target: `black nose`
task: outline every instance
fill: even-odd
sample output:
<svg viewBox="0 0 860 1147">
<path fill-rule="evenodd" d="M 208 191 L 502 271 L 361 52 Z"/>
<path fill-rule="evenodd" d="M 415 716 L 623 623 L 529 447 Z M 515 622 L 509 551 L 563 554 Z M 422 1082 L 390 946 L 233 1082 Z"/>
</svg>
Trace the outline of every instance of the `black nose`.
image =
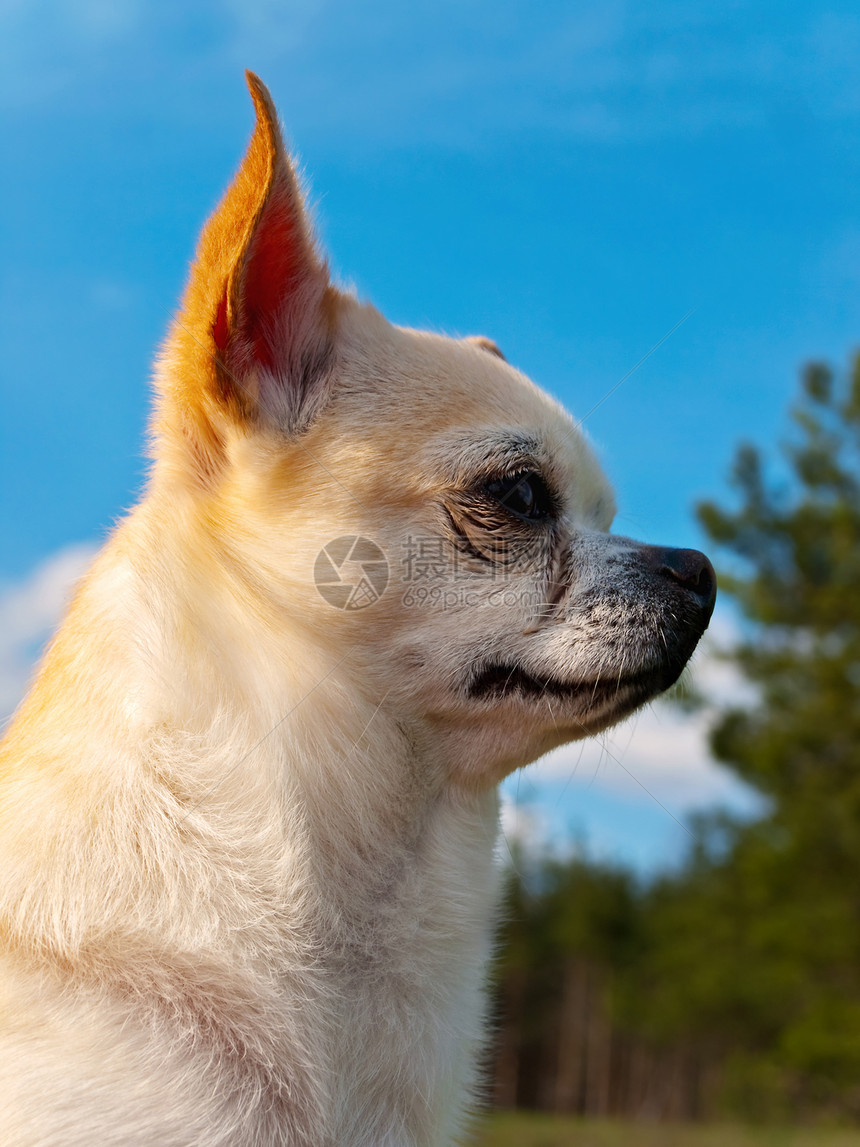
<svg viewBox="0 0 860 1147">
<path fill-rule="evenodd" d="M 714 569 L 708 558 L 699 551 L 691 549 L 659 549 L 655 555 L 660 573 L 669 577 L 699 597 L 707 610 L 712 611 L 716 598 L 716 577 Z"/>
</svg>

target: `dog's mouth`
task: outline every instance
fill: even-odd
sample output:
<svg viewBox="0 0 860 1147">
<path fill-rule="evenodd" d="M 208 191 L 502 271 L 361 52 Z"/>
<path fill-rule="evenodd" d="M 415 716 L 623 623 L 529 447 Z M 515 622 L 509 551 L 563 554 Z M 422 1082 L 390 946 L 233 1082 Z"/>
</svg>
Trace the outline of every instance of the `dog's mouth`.
<svg viewBox="0 0 860 1147">
<path fill-rule="evenodd" d="M 670 687 L 679 677 L 684 664 L 676 668 L 668 665 L 658 666 L 648 670 L 619 676 L 610 674 L 603 680 L 566 680 L 554 675 L 542 675 L 526 669 L 519 665 L 499 662 L 487 665 L 474 675 L 467 688 L 470 699 L 497 702 L 515 698 L 528 701 L 538 701 L 549 698 L 570 702 L 579 702 L 589 709 L 599 709 L 613 703 L 629 705 L 632 699 L 638 704 Z"/>
</svg>

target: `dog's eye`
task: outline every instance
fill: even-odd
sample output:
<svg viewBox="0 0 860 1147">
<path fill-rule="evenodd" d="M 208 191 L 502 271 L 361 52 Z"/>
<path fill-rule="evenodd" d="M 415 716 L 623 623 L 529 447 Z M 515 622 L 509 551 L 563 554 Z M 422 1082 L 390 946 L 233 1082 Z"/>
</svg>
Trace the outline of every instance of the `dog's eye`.
<svg viewBox="0 0 860 1147">
<path fill-rule="evenodd" d="M 539 474 L 532 472 L 514 474 L 487 482 L 485 489 L 488 495 L 516 517 L 529 520 L 539 520 L 549 517 L 553 511 L 553 500 L 543 479 Z"/>
</svg>

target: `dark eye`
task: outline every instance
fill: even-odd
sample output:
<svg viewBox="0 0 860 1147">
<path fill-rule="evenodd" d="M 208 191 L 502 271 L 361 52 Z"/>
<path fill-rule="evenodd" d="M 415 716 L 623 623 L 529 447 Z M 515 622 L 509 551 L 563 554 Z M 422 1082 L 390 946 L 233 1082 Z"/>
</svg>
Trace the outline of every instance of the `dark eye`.
<svg viewBox="0 0 860 1147">
<path fill-rule="evenodd" d="M 485 489 L 487 494 L 511 513 L 520 518 L 530 520 L 539 520 L 549 517 L 553 512 L 553 500 L 543 479 L 539 474 L 532 472 L 520 473 L 487 482 Z"/>
</svg>

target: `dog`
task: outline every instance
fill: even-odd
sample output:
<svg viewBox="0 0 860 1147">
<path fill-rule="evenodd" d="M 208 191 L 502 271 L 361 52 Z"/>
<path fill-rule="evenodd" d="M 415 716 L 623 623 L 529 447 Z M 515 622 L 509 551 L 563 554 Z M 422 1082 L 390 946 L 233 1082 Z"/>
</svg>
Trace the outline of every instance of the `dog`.
<svg viewBox="0 0 860 1147">
<path fill-rule="evenodd" d="M 100 1145 L 170 1147 L 436 1147 L 460 1135 L 479 1085 L 485 1010 L 482 985 L 491 950 L 497 888 L 498 783 L 556 745 L 603 730 L 675 682 L 708 624 L 716 593 L 713 568 L 700 552 L 652 547 L 610 534 L 614 496 L 580 427 L 483 337 L 451 338 L 399 328 L 330 280 L 267 88 L 248 73 L 257 122 L 236 178 L 203 231 L 184 297 L 157 364 L 151 434 L 153 463 L 145 495 L 114 532 L 81 585 L 0 750 L 0 1027 L 0 1139 L 6 1147 Z"/>
</svg>

